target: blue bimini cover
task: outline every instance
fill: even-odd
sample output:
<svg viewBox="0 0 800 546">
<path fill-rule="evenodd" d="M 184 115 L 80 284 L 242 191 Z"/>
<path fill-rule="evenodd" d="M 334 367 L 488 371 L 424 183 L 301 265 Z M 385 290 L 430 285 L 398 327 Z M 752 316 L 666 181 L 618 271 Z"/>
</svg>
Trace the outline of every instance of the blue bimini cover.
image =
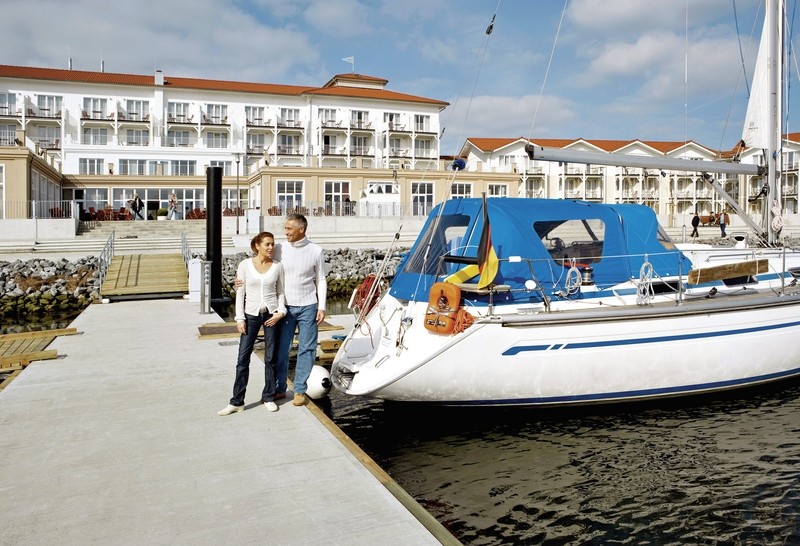
<svg viewBox="0 0 800 546">
<path fill-rule="evenodd" d="M 591 266 L 595 284 L 602 289 L 639 277 L 642 264 L 646 261 L 652 265 L 656 274 L 665 278 L 690 271 L 691 263 L 672 243 L 659 225 L 654 210 L 642 205 L 609 205 L 567 200 L 508 198 L 491 198 L 486 200 L 492 245 L 499 260 L 499 268 L 493 283 L 510 286 L 511 292 L 493 294 L 494 303 L 513 301 L 519 303 L 541 301 L 541 292 L 523 290 L 526 281 L 532 279 L 548 294 L 564 289 L 568 268 L 575 266 L 582 270 Z M 477 271 L 479 242 L 485 227 L 483 211 L 484 201 L 480 199 L 452 199 L 434 208 L 417 240 L 399 268 L 390 288 L 391 294 L 401 300 L 427 301 L 429 288 L 435 282 L 447 279 L 467 283 L 477 283 L 477 277 L 468 275 Z M 462 295 L 476 305 L 488 302 L 488 296 L 466 292 Z"/>
</svg>

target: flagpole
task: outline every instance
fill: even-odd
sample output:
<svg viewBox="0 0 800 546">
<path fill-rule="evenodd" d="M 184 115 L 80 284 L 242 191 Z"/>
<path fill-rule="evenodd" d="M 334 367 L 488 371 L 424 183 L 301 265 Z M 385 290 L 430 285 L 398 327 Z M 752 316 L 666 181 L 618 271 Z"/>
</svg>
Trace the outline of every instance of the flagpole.
<svg viewBox="0 0 800 546">
<path fill-rule="evenodd" d="M 354 56 L 350 56 L 348 57 L 342 58 L 342 61 L 347 62 L 351 64 L 351 73 L 355 73 L 354 60 Z"/>
</svg>

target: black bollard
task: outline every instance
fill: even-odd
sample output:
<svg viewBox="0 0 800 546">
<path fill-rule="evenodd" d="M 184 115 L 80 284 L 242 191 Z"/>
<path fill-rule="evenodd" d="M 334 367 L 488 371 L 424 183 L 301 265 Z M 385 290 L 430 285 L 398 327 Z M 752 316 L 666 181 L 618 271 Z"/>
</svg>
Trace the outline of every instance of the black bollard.
<svg viewBox="0 0 800 546">
<path fill-rule="evenodd" d="M 221 240 L 222 234 L 222 183 L 223 167 L 207 167 L 206 216 L 206 258 L 210 263 L 210 306 L 220 317 L 225 318 L 229 315 L 230 299 L 222 294 L 222 244 Z"/>
</svg>

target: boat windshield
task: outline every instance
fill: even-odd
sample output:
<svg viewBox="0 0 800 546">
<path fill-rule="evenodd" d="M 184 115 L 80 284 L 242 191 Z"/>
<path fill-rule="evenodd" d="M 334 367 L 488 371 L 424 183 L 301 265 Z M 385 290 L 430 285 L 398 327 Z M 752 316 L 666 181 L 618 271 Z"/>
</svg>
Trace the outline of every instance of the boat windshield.
<svg viewBox="0 0 800 546">
<path fill-rule="evenodd" d="M 533 227 L 552 259 L 559 263 L 567 266 L 573 263 L 588 264 L 600 262 L 602 258 L 605 233 L 605 225 L 603 221 L 598 219 L 570 219 L 566 220 L 542 221 L 534 222 Z"/>
<path fill-rule="evenodd" d="M 407 273 L 420 273 L 430 275 L 435 275 L 440 264 L 440 258 L 446 254 L 465 255 L 466 243 L 465 236 L 470 220 L 470 216 L 462 214 L 453 214 L 451 215 L 443 215 L 435 221 L 429 223 L 424 233 L 418 238 L 418 242 L 412 253 L 406 261 L 403 271 Z M 476 256 L 477 248 L 471 253 Z"/>
</svg>

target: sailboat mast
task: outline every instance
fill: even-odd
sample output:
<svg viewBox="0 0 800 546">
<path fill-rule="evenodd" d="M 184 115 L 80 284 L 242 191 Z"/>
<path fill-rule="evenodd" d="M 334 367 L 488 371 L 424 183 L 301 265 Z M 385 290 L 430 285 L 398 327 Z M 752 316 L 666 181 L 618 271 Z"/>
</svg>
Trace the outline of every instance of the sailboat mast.
<svg viewBox="0 0 800 546">
<path fill-rule="evenodd" d="M 778 234 L 773 227 L 773 221 L 772 202 L 782 203 L 782 190 L 780 182 L 781 164 L 782 121 L 781 110 L 781 81 L 783 69 L 782 44 L 782 30 L 783 0 L 768 0 L 765 15 L 764 32 L 768 33 L 769 52 L 768 56 L 769 78 L 769 120 L 768 145 L 766 161 L 768 166 L 768 176 L 767 180 L 769 191 L 764 203 L 764 213 L 766 220 L 768 236 L 768 242 L 772 244 L 777 243 Z"/>
</svg>

